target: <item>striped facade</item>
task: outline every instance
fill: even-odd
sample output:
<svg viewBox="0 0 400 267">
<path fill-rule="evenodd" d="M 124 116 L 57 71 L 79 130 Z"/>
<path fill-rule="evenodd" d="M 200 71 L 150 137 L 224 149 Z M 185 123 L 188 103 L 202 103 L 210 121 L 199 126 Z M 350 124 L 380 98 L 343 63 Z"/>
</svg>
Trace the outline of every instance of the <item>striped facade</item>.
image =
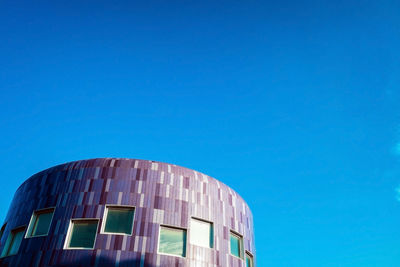
<svg viewBox="0 0 400 267">
<path fill-rule="evenodd" d="M 34 211 L 46 208 L 54 208 L 54 213 L 49 230 L 48 235 L 23 239 L 16 255 L 8 256 L 0 258 L 0 266 L 115 266 L 198 266 L 245 267 L 246 260 L 230 255 L 230 232 L 234 231 L 243 237 L 244 250 L 256 257 L 253 230 L 253 220 L 251 211 L 243 199 L 229 187 L 213 178 L 190 169 L 170 164 L 146 160 L 111 158 L 101 158 L 71 162 L 56 166 L 35 174 L 23 183 L 17 190 L 6 217 L 0 242 L 0 251 L 3 250 L 7 239 L 12 230 L 21 226 L 28 226 Z M 135 210 L 132 235 L 115 235 L 101 233 L 100 229 L 106 205 L 122 205 L 133 206 Z M 64 246 L 70 221 L 77 218 L 93 218 L 98 219 L 99 224 L 93 249 L 65 249 Z M 187 229 L 186 255 L 182 257 L 158 253 L 159 231 L 161 224 Z M 190 243 L 190 220 L 193 216 L 213 223 L 214 244 L 212 248 L 200 247 Z"/>
</svg>

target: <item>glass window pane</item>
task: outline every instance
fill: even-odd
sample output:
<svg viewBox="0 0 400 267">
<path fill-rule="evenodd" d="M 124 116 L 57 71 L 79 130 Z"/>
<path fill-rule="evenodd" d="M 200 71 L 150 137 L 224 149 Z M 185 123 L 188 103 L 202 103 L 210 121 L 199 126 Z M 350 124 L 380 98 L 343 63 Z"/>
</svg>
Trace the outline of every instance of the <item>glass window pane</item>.
<svg viewBox="0 0 400 267">
<path fill-rule="evenodd" d="M 246 253 L 246 267 L 253 267 L 253 257 L 250 255 Z"/>
<path fill-rule="evenodd" d="M 73 221 L 69 245 L 70 248 L 93 248 L 94 246 L 95 239 L 97 230 L 97 221 Z"/>
<path fill-rule="evenodd" d="M 241 257 L 242 253 L 241 252 L 241 238 L 238 236 L 231 233 L 230 240 L 230 246 L 231 254 L 238 257 Z"/>
<path fill-rule="evenodd" d="M 212 248 L 213 246 L 213 230 L 212 223 L 193 218 L 191 219 L 190 240 L 191 244 L 192 244 L 200 246 Z"/>
<path fill-rule="evenodd" d="M 35 211 L 32 216 L 31 222 L 30 222 L 26 237 L 31 237 L 47 235 L 50 227 L 54 212 L 54 209 L 49 209 L 45 210 Z"/>
<path fill-rule="evenodd" d="M 1 255 L 1 257 L 7 256 L 8 250 L 9 250 L 9 246 L 11 241 L 11 235 L 13 234 L 9 234 L 9 235 L 6 241 L 3 249 Z"/>
<path fill-rule="evenodd" d="M 1 227 L 0 234 L 0 245 L 1 243 L 1 239 L 4 233 L 5 228 L 7 223 L 6 223 Z"/>
<path fill-rule="evenodd" d="M 45 212 L 47 213 L 43 213 L 36 215 L 36 219 L 32 230 L 31 236 L 36 236 L 45 235 L 48 233 L 51 221 L 53 216 L 53 212 Z"/>
<path fill-rule="evenodd" d="M 14 233 L 14 237 L 12 243 L 10 245 L 10 249 L 8 255 L 13 255 L 17 254 L 19 247 L 23 238 L 23 230 L 21 230 L 19 231 Z"/>
<path fill-rule="evenodd" d="M 6 256 L 13 255 L 17 254 L 18 251 L 24 235 L 25 228 L 21 228 L 13 230 L 12 230 L 9 235 L 6 242 L 1 255 L 2 257 Z"/>
<path fill-rule="evenodd" d="M 132 232 L 133 221 L 134 215 L 134 209 L 132 208 L 108 208 L 106 219 L 106 223 L 105 227 L 104 232 L 115 233 L 129 234 L 129 236 Z"/>
<path fill-rule="evenodd" d="M 186 251 L 186 230 L 173 228 L 169 227 L 161 226 L 160 233 L 159 248 L 159 252 L 164 253 L 176 255 L 180 256 L 185 257 Z"/>
</svg>

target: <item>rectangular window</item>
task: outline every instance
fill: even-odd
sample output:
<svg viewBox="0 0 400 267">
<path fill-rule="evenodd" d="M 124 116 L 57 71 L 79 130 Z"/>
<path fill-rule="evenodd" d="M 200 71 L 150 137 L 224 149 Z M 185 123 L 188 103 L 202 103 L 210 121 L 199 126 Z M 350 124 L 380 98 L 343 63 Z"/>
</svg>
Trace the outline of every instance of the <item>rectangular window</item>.
<svg viewBox="0 0 400 267">
<path fill-rule="evenodd" d="M 135 210 L 134 207 L 120 206 L 107 206 L 104 216 L 102 233 L 119 234 L 123 234 L 130 235 L 132 234 L 134 215 Z"/>
<path fill-rule="evenodd" d="M 7 224 L 6 222 L 1 228 L 0 231 L 0 243 L 1 245 L 1 240 L 5 230 L 5 228 Z"/>
<path fill-rule="evenodd" d="M 230 249 L 231 255 L 241 258 L 243 257 L 243 250 L 242 237 L 239 235 L 231 231 L 230 236 Z"/>
<path fill-rule="evenodd" d="M 31 219 L 26 236 L 27 238 L 32 237 L 40 236 L 44 236 L 48 234 L 54 212 L 54 208 L 50 208 L 52 209 L 47 209 L 35 211 L 34 212 L 31 218 Z"/>
<path fill-rule="evenodd" d="M 69 249 L 92 249 L 94 248 L 97 231 L 98 225 L 98 219 L 75 219 L 71 220 L 64 248 Z"/>
<path fill-rule="evenodd" d="M 184 257 L 186 256 L 186 230 L 184 229 L 166 226 L 160 226 L 160 230 L 159 243 L 158 251 L 161 253 L 174 255 Z"/>
<path fill-rule="evenodd" d="M 253 257 L 247 250 L 246 253 L 246 267 L 254 267 Z"/>
<path fill-rule="evenodd" d="M 17 254 L 24 235 L 25 227 L 20 227 L 11 231 L 8 237 L 1 255 L 1 257 L 4 257 Z"/>
<path fill-rule="evenodd" d="M 195 218 L 191 218 L 190 231 L 190 243 L 194 245 L 211 248 L 213 247 L 213 224 L 209 222 L 201 220 Z"/>
</svg>

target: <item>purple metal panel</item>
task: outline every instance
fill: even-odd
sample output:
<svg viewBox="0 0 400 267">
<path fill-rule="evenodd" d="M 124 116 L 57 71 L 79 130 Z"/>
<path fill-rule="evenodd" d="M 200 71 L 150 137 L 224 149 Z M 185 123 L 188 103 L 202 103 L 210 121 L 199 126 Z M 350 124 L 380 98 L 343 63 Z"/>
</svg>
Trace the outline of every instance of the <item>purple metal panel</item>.
<svg viewBox="0 0 400 267">
<path fill-rule="evenodd" d="M 245 261 L 231 255 L 229 250 L 230 242 L 229 236 L 231 229 L 243 236 L 244 249 L 256 256 L 253 232 L 253 220 L 251 212 L 244 200 L 232 189 L 215 179 L 199 172 L 171 164 L 145 160 L 114 158 L 100 158 L 72 162 L 56 166 L 35 174 L 23 183 L 16 192 L 5 221 L 6 225 L 4 233 L 0 241 L 0 251 L 4 249 L 4 244 L 11 230 L 22 225 L 28 226 L 32 213 L 36 210 L 49 207 L 56 207 L 48 236 L 23 239 L 17 255 L 0 258 L 0 266 L 164 266 L 213 266 L 245 267 Z M 160 225 L 170 225 L 187 229 L 190 236 L 189 220 L 192 216 L 212 222 L 214 229 L 214 248 L 206 248 L 192 245 L 187 238 L 186 257 L 158 254 L 158 237 Z M 75 218 L 99 218 L 99 225 L 94 250 L 75 250 L 63 249 L 70 220 Z M 110 204 L 135 206 L 135 214 L 132 236 L 123 236 L 100 233 L 105 206 Z"/>
</svg>

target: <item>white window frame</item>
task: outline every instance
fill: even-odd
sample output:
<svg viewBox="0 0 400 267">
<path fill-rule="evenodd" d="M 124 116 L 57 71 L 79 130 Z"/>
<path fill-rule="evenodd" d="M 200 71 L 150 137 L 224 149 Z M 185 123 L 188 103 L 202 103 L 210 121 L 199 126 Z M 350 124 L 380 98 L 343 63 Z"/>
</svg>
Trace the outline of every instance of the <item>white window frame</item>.
<svg viewBox="0 0 400 267">
<path fill-rule="evenodd" d="M 97 238 L 97 234 L 99 225 L 99 219 L 97 218 L 73 218 L 75 219 L 71 219 L 69 225 L 63 248 L 66 250 L 93 250 L 95 247 Z M 97 222 L 96 229 L 95 240 L 94 238 L 93 246 L 92 248 L 82 247 L 69 247 L 73 226 L 74 223 L 80 221 L 82 222 L 87 221 L 95 221 Z"/>
<path fill-rule="evenodd" d="M 3 255 L 4 253 L 5 248 L 6 250 L 6 245 L 8 244 L 7 250 L 11 249 L 10 248 L 10 244 L 8 243 L 12 241 L 10 239 L 13 234 L 14 236 L 16 235 L 12 233 L 16 231 L 17 230 L 22 229 L 22 232 L 26 231 L 27 228 L 26 225 L 21 225 L 23 226 L 19 226 L 12 229 L 10 231 L 7 238 L 2 251 L 1 250 L 0 258 L 5 258 L 5 257 L 17 255 L 21 245 L 24 238 L 21 239 L 21 242 L 16 253 L 15 254 L 11 254 Z M 24 237 L 24 234 L 23 235 Z"/>
<path fill-rule="evenodd" d="M 229 254 L 234 257 L 237 258 L 239 258 L 243 260 L 244 256 L 243 236 L 243 235 L 233 230 L 230 230 L 229 241 Z M 231 253 L 231 240 L 230 242 L 231 235 L 235 236 L 239 238 L 239 257 Z"/>
<path fill-rule="evenodd" d="M 50 230 L 55 211 L 55 207 L 48 207 L 50 208 L 45 208 L 33 211 L 30 221 L 28 225 L 26 233 L 24 238 L 32 238 L 44 236 L 47 236 Z M 32 236 L 32 230 L 34 229 L 30 229 L 35 225 L 31 225 L 37 220 L 34 220 L 38 218 L 37 214 L 41 215 L 40 214 L 46 213 L 46 211 L 49 211 L 52 210 L 52 215 L 47 233 L 42 235 L 38 235 Z"/>
<path fill-rule="evenodd" d="M 249 267 L 255 267 L 254 261 L 254 257 L 252 253 L 247 250 L 245 250 L 245 263 L 246 265 L 246 260 L 248 256 L 251 260 L 252 265 Z"/>
<path fill-rule="evenodd" d="M 133 234 L 134 225 L 135 221 L 136 213 L 136 208 L 135 206 L 127 205 L 121 205 L 107 204 L 105 207 L 103 214 L 102 224 L 101 225 L 101 229 L 100 233 L 103 234 L 119 235 L 126 236 L 132 236 Z M 105 229 L 108 213 L 108 210 L 111 208 L 112 210 L 113 208 L 118 209 L 133 209 L 134 213 L 132 220 L 132 223 L 131 234 L 122 233 L 106 232 Z"/>
<path fill-rule="evenodd" d="M 209 223 L 211 225 L 211 229 L 212 233 L 210 233 L 211 241 L 212 246 L 203 246 L 191 243 L 191 245 L 192 245 L 205 248 L 213 249 L 215 245 L 214 243 L 215 239 L 214 234 L 214 223 L 211 221 L 206 220 L 196 217 L 192 216 L 190 219 L 190 226 L 189 228 L 190 232 L 189 234 L 191 235 L 191 233 L 193 229 L 191 223 L 192 223 L 192 219 L 206 223 Z M 190 242 L 191 241 L 191 236 L 189 236 L 189 239 L 187 236 L 187 240 L 188 238 Z"/>
<path fill-rule="evenodd" d="M 158 231 L 157 250 L 157 254 L 181 258 L 186 258 L 188 250 L 188 232 L 187 228 L 172 225 L 164 224 L 160 224 L 159 227 Z M 185 250 L 185 256 L 175 255 L 177 254 L 172 254 L 161 252 L 159 250 L 160 246 L 160 242 L 161 230 L 162 227 L 176 229 L 185 231 L 186 235 L 186 238 L 184 246 Z"/>
</svg>

